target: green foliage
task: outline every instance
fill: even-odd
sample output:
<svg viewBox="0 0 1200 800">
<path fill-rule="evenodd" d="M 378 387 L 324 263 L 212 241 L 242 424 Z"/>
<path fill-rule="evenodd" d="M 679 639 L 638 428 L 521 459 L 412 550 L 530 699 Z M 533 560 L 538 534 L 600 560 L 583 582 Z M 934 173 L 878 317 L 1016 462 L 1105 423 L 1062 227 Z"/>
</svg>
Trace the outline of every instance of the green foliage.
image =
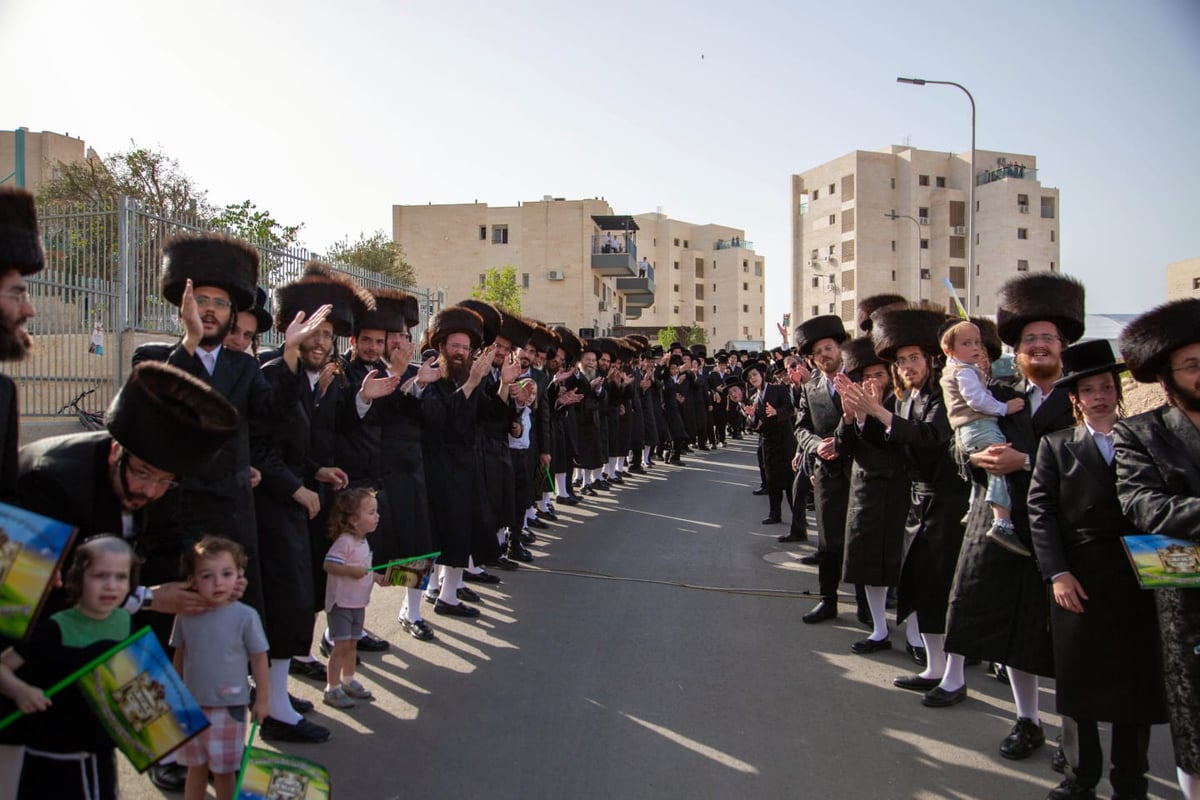
<svg viewBox="0 0 1200 800">
<path fill-rule="evenodd" d="M 267 211 L 258 211 L 256 206 L 248 199 L 241 203 L 228 205 L 210 221 L 211 226 L 259 245 L 279 250 L 287 249 L 295 244 L 303 224 L 291 226 L 286 226 L 273 219 Z"/>
<path fill-rule="evenodd" d="M 414 286 L 416 282 L 415 273 L 411 265 L 404 260 L 403 251 L 382 229 L 378 229 L 369 237 L 360 232 L 358 241 L 352 244 L 347 237 L 329 247 L 327 251 L 327 257 L 330 261 L 356 267 L 387 276 L 405 286 Z"/>
<path fill-rule="evenodd" d="M 472 292 L 472 297 L 492 303 L 517 314 L 521 314 L 521 298 L 523 290 L 518 282 L 515 266 L 507 265 L 500 268 L 489 269 L 485 274 L 484 284 L 475 288 Z"/>
<path fill-rule="evenodd" d="M 668 350 L 670 346 L 680 340 L 676 331 L 673 327 L 667 327 L 659 330 L 657 336 L 658 343 L 661 345 L 664 351 Z"/>
<path fill-rule="evenodd" d="M 707 344 L 707 333 L 704 327 L 698 324 L 694 324 L 685 333 L 686 338 L 685 345 L 689 347 L 698 344 Z"/>
</svg>

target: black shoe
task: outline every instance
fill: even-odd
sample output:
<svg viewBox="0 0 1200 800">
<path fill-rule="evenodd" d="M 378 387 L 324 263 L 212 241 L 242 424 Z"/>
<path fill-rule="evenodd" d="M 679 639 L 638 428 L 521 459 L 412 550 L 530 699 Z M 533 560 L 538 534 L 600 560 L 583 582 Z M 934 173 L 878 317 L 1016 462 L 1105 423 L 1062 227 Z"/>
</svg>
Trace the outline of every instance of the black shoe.
<svg viewBox="0 0 1200 800">
<path fill-rule="evenodd" d="M 317 661 L 302 661 L 293 657 L 289 664 L 289 675 L 320 681 L 325 681 L 327 671 L 325 665 Z"/>
<path fill-rule="evenodd" d="M 988 541 L 1001 547 L 1014 555 L 1029 557 L 1033 554 L 1022 542 L 1011 525 L 1005 526 L 997 524 L 991 527 L 984 536 Z"/>
<path fill-rule="evenodd" d="M 768 493 L 766 489 L 762 487 L 758 488 L 751 493 L 756 496 L 763 496 Z"/>
<path fill-rule="evenodd" d="M 474 573 L 464 570 L 463 575 L 463 580 L 467 582 L 473 582 L 490 585 L 497 585 L 502 583 L 502 580 L 497 576 L 482 570 L 478 573 Z"/>
<path fill-rule="evenodd" d="M 993 677 L 998 681 L 1006 685 L 1010 685 L 1010 682 L 1007 670 L 1005 666 L 994 662 L 990 662 L 988 669 L 989 676 Z"/>
<path fill-rule="evenodd" d="M 571 482 L 571 486 L 578 487 L 582 485 L 582 478 L 578 477 Z"/>
<path fill-rule="evenodd" d="M 413 622 L 400 618 L 399 623 L 401 629 L 408 633 L 414 638 L 421 641 L 427 641 L 434 639 L 434 632 L 423 619 Z"/>
<path fill-rule="evenodd" d="M 642 466 L 638 465 L 634 465 L 630 467 L 629 472 L 631 474 L 642 475 L 646 474 L 645 470 Z"/>
<path fill-rule="evenodd" d="M 537 539 L 536 535 L 528 529 L 524 529 L 516 535 L 522 545 L 530 545 L 536 543 Z"/>
<path fill-rule="evenodd" d="M 530 528 L 539 529 L 548 529 L 549 527 L 546 523 L 535 517 L 534 519 L 526 521 L 526 525 Z"/>
<path fill-rule="evenodd" d="M 562 496 L 556 498 L 556 502 L 565 505 L 572 506 L 577 505 L 580 501 L 578 497 L 574 496 Z"/>
<path fill-rule="evenodd" d="M 921 646 L 916 646 L 906 643 L 905 650 L 913 662 L 922 667 L 926 667 L 928 663 L 927 658 L 927 652 L 925 647 Z"/>
<path fill-rule="evenodd" d="M 289 692 L 288 696 L 289 702 L 294 711 L 299 714 L 306 714 L 314 710 L 314 704 L 307 700 L 293 696 Z"/>
<path fill-rule="evenodd" d="M 801 564 L 808 565 L 817 565 L 819 561 L 819 553 L 816 551 L 805 556 L 804 556 L 799 560 Z"/>
<path fill-rule="evenodd" d="M 792 533 L 788 533 L 788 534 L 777 537 L 777 541 L 782 543 L 801 542 L 807 540 L 807 536 L 802 536 Z"/>
<path fill-rule="evenodd" d="M 481 598 L 479 594 L 467 587 L 461 586 L 456 591 L 456 596 L 460 601 L 477 602 L 481 602 Z"/>
<path fill-rule="evenodd" d="M 1067 760 L 1061 744 L 1062 737 L 1059 735 L 1056 741 L 1056 748 L 1051 757 L 1050 765 L 1052 770 L 1060 774 L 1064 774 L 1067 764 Z"/>
<path fill-rule="evenodd" d="M 761 521 L 761 525 L 772 525 L 781 523 L 781 518 L 769 516 Z"/>
<path fill-rule="evenodd" d="M 1066 779 L 1048 793 L 1046 800 L 1095 800 L 1096 796 L 1094 788 L 1085 788 L 1076 783 L 1071 779 Z"/>
<path fill-rule="evenodd" d="M 836 600 L 825 600 L 823 599 L 810 611 L 802 616 L 802 621 L 807 624 L 815 624 L 830 619 L 836 618 L 838 613 Z"/>
<path fill-rule="evenodd" d="M 598 495 L 597 491 L 591 486 L 593 485 L 589 485 L 582 488 L 581 492 L 583 495 L 590 496 L 594 497 Z"/>
<path fill-rule="evenodd" d="M 447 615 L 468 618 L 478 617 L 480 613 L 478 609 L 461 603 L 455 604 L 449 604 L 439 599 L 435 605 L 434 609 L 435 613 L 442 615 Z"/>
<path fill-rule="evenodd" d="M 390 649 L 390 643 L 383 639 L 376 637 L 364 632 L 358 641 L 356 647 L 357 651 L 368 652 L 382 652 Z"/>
<path fill-rule="evenodd" d="M 592 485 L 595 489 L 599 489 L 605 491 L 611 490 L 611 485 L 608 481 L 604 479 L 600 479 L 593 483 Z"/>
<path fill-rule="evenodd" d="M 1003 757 L 1013 760 L 1018 760 L 1026 758 L 1045 743 L 1044 731 L 1041 725 L 1033 723 L 1029 718 L 1018 718 L 1011 732 L 1002 742 L 999 748 L 999 752 Z"/>
<path fill-rule="evenodd" d="M 155 786 L 164 791 L 175 792 L 182 792 L 186 783 L 188 768 L 177 763 L 169 764 L 156 764 L 149 768 L 150 779 Z"/>
<path fill-rule="evenodd" d="M 870 654 L 881 651 L 892 650 L 892 645 L 889 639 L 875 640 L 868 638 L 856 642 L 852 644 L 851 649 L 853 653 L 863 655 Z"/>
<path fill-rule="evenodd" d="M 685 462 L 678 456 L 674 456 L 666 462 L 669 464 L 679 466 L 683 466 Z"/>
<path fill-rule="evenodd" d="M 558 518 L 555 512 L 551 510 L 537 512 L 538 518 L 544 520 L 557 521 Z"/>
<path fill-rule="evenodd" d="M 623 480 L 618 474 L 614 474 L 614 475 L 606 479 L 611 484 L 623 484 Z"/>
<path fill-rule="evenodd" d="M 899 688 L 914 691 L 927 692 L 937 687 L 940 682 L 940 678 L 926 678 L 913 674 L 915 675 L 899 676 L 893 680 L 893 685 Z"/>
<path fill-rule="evenodd" d="M 330 731 L 326 728 L 311 722 L 303 718 L 295 724 L 290 725 L 269 717 L 262 722 L 258 733 L 264 740 L 269 741 L 305 743 L 321 743 L 327 741 L 330 737 Z"/>
<path fill-rule="evenodd" d="M 532 563 L 533 557 L 519 538 L 510 538 L 507 550 L 508 558 L 525 563 Z"/>
<path fill-rule="evenodd" d="M 496 561 L 487 563 L 487 566 L 491 566 L 508 571 L 513 571 L 519 568 L 518 564 L 502 554 Z"/>
<path fill-rule="evenodd" d="M 967 695 L 967 689 L 965 684 L 957 690 L 951 692 L 943 689 L 939 686 L 935 687 L 924 694 L 922 698 L 922 705 L 929 707 L 946 707 L 954 705 L 963 701 Z"/>
<path fill-rule="evenodd" d="M 710 450 L 709 446 L 705 445 L 698 445 L 698 449 L 702 451 L 708 451 Z"/>
</svg>

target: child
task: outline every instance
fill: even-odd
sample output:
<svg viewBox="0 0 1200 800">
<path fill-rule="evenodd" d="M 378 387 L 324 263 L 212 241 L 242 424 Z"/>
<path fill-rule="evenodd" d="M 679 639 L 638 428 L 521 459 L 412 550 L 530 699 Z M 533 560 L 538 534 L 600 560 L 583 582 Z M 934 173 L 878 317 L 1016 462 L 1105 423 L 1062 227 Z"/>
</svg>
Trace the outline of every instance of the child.
<svg viewBox="0 0 1200 800">
<path fill-rule="evenodd" d="M 334 541 L 327 554 L 323 566 L 329 576 L 326 587 L 325 607 L 330 638 L 334 644 L 327 664 L 327 682 L 323 698 L 325 704 L 338 708 L 354 708 L 356 699 L 373 700 L 373 696 L 355 677 L 356 645 L 362 634 L 366 608 L 374 582 L 382 582 L 382 575 L 371 576 L 372 553 L 365 537 L 378 527 L 379 518 L 378 507 L 374 492 L 368 489 L 349 489 L 339 494 L 330 515 L 329 535 Z"/>
<path fill-rule="evenodd" d="M 121 606 L 137 581 L 138 563 L 129 545 L 117 536 L 104 535 L 85 540 L 76 550 L 63 584 L 71 606 L 40 622 L 28 640 L 16 643 L 0 657 L 0 693 L 14 702 L 0 704 L 0 717 L 8 715 L 14 705 L 27 715 L 0 732 L 0 742 L 26 746 L 24 768 L 19 772 L 19 798 L 117 798 L 117 780 L 114 745 L 77 688 L 72 686 L 50 699 L 38 688 L 51 686 L 131 635 L 131 617 Z M 16 785 L 18 775 L 6 774 L 2 787 Z"/>
<path fill-rule="evenodd" d="M 948 361 L 940 379 L 949 422 L 954 430 L 958 447 L 967 454 L 974 453 L 992 444 L 1006 442 L 996 418 L 1018 412 L 1026 406 L 1024 399 L 1016 398 L 1003 402 L 991 395 L 986 388 L 987 376 L 977 364 L 983 351 L 982 337 L 979 328 L 968 320 L 950 326 L 942 335 L 941 344 Z M 1030 556 L 1030 552 L 1020 541 L 1011 522 L 1011 502 L 1006 478 L 989 474 L 986 498 L 993 512 L 993 525 L 986 535 L 989 540 L 1017 555 Z"/>
<path fill-rule="evenodd" d="M 175 647 L 174 665 L 212 725 L 180 748 L 178 762 L 188 767 L 184 800 L 203 800 L 210 770 L 218 800 L 232 799 L 246 738 L 246 706 L 251 702 L 245 669 L 248 661 L 257 691 L 253 706 L 254 717 L 261 722 L 269 713 L 269 690 L 268 643 L 256 610 L 231 598 L 240 572 L 248 560 L 240 544 L 215 536 L 205 536 L 184 552 L 182 576 L 214 609 L 197 615 L 176 617 L 170 643 Z"/>
</svg>

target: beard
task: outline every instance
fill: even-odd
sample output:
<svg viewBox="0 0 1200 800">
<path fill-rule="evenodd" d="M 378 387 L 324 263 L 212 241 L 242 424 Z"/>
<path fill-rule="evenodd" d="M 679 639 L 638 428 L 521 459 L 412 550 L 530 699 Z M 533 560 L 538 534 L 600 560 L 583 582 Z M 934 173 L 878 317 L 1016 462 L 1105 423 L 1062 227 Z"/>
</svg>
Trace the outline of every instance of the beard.
<svg viewBox="0 0 1200 800">
<path fill-rule="evenodd" d="M 449 356 L 443 354 L 442 359 L 442 372 L 445 377 L 457 386 L 464 384 L 470 376 L 470 363 L 465 356 L 457 354 Z"/>
<path fill-rule="evenodd" d="M 29 355 L 33 345 L 32 338 L 24 328 L 25 317 L 14 320 L 5 319 L 0 322 L 0 361 L 21 361 Z"/>
<path fill-rule="evenodd" d="M 1018 353 L 1016 357 L 1016 363 L 1022 375 L 1031 380 L 1038 381 L 1044 381 L 1054 379 L 1060 376 L 1062 369 L 1061 361 L 1032 363 L 1029 354 Z"/>
<path fill-rule="evenodd" d="M 1169 399 L 1174 405 L 1182 411 L 1193 413 L 1200 413 L 1200 386 L 1185 387 L 1176 380 L 1173 373 L 1167 373 L 1166 388 Z"/>
<path fill-rule="evenodd" d="M 590 368 L 581 366 L 580 370 L 584 376 L 589 382 L 597 377 L 597 370 L 594 366 Z"/>
</svg>

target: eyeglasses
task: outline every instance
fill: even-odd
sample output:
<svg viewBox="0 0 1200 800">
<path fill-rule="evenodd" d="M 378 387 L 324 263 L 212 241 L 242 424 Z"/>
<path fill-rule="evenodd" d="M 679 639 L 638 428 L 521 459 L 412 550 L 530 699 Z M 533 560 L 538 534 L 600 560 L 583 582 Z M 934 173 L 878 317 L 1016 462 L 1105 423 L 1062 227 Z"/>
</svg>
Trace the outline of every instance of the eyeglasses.
<svg viewBox="0 0 1200 800">
<path fill-rule="evenodd" d="M 1191 360 L 1184 363 L 1177 367 L 1172 367 L 1170 372 L 1177 373 L 1181 373 L 1187 375 L 1192 375 L 1200 373 L 1200 361 Z"/>
<path fill-rule="evenodd" d="M 225 310 L 231 308 L 232 304 L 228 299 L 212 297 L 200 294 L 195 294 L 194 298 L 196 305 L 201 308 L 211 306 L 219 310 Z"/>
<path fill-rule="evenodd" d="M 127 463 L 126 468 L 127 475 L 141 483 L 159 486 L 167 490 L 176 488 L 179 484 L 176 480 L 154 476 L 149 470 L 144 467 L 136 466 L 129 466 Z"/>
<path fill-rule="evenodd" d="M 446 350 L 450 352 L 470 352 L 472 349 L 471 345 L 467 344 L 456 344 L 447 343 L 443 345 Z"/>
<path fill-rule="evenodd" d="M 30 302 L 30 295 L 27 287 L 8 289 L 0 293 L 2 295 L 11 298 L 21 305 Z"/>
<path fill-rule="evenodd" d="M 412 341 L 412 334 L 405 332 L 391 332 L 387 335 L 390 337 L 396 337 L 402 339 L 406 341 Z"/>
<path fill-rule="evenodd" d="M 1024 345 L 1030 345 L 1038 343 L 1045 344 L 1052 344 L 1062 341 L 1058 335 L 1050 334 L 1028 334 L 1021 338 L 1020 343 Z"/>
</svg>

